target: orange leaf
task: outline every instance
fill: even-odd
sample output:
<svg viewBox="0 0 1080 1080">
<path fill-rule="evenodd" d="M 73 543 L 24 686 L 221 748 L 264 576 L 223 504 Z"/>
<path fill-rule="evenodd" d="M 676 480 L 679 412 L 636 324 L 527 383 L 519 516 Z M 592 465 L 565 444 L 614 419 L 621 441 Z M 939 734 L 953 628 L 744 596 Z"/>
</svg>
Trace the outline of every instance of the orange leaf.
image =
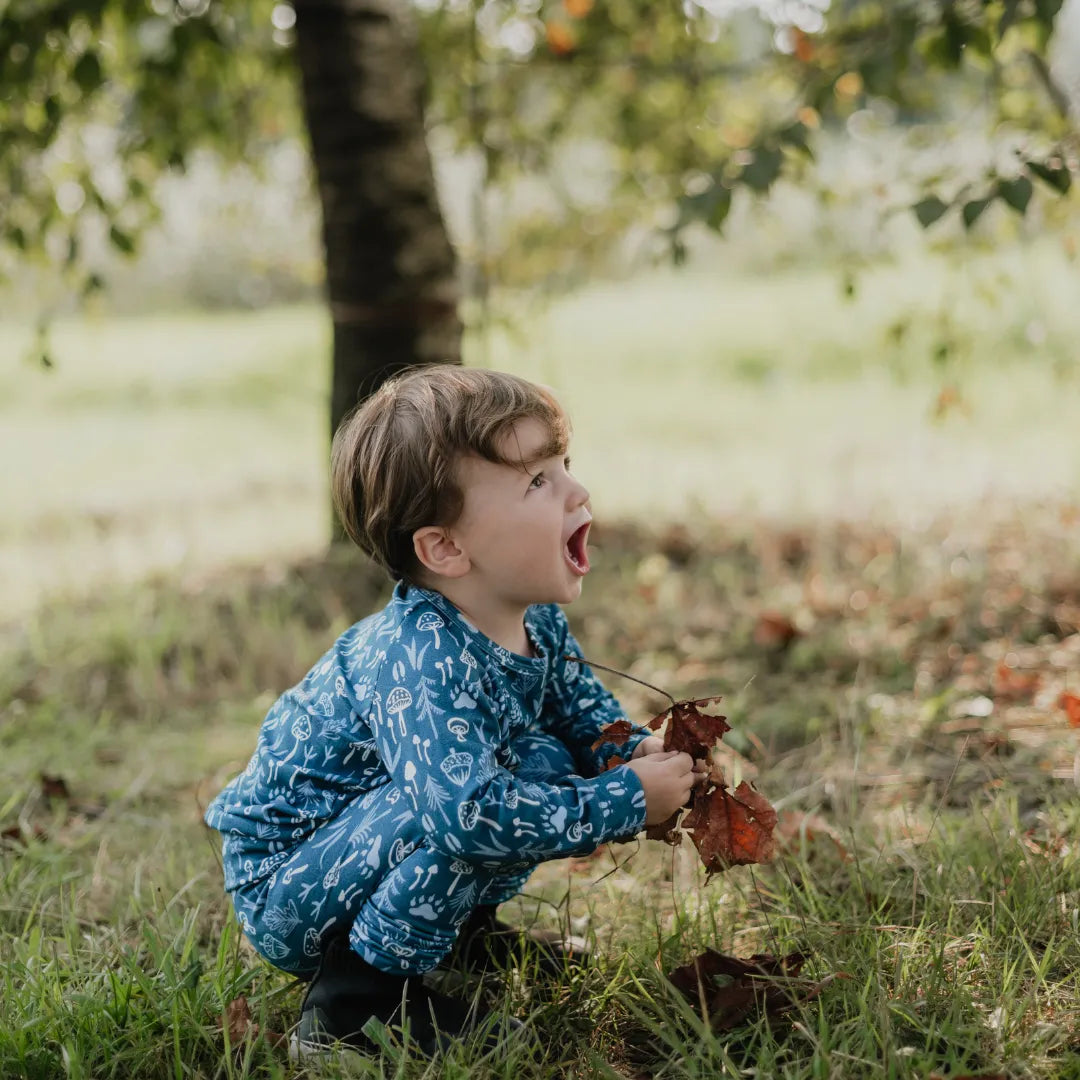
<svg viewBox="0 0 1080 1080">
<path fill-rule="evenodd" d="M 563 0 L 563 6 L 567 13 L 571 18 L 580 19 L 588 15 L 593 6 L 593 0 Z"/>
<path fill-rule="evenodd" d="M 993 690 L 995 699 L 1011 702 L 1030 700 L 1040 686 L 1040 675 L 1036 673 L 1026 673 L 1017 671 L 1002 660 L 998 664 L 995 672 Z"/>
<path fill-rule="evenodd" d="M 1071 727 L 1080 728 L 1080 696 L 1075 695 L 1067 692 L 1063 692 L 1058 699 L 1058 706 L 1065 711 L 1068 722 Z"/>
<path fill-rule="evenodd" d="M 744 780 L 732 793 L 722 786 L 695 797 L 693 807 L 682 820 L 682 827 L 692 832 L 692 838 L 709 873 L 717 873 L 731 866 L 767 862 L 775 853 L 773 831 L 777 823 L 777 813 L 767 801 Z"/>
<path fill-rule="evenodd" d="M 560 22 L 549 22 L 546 27 L 546 40 L 551 51 L 558 55 L 567 55 L 573 51 L 576 45 L 574 36 L 568 27 Z"/>
</svg>

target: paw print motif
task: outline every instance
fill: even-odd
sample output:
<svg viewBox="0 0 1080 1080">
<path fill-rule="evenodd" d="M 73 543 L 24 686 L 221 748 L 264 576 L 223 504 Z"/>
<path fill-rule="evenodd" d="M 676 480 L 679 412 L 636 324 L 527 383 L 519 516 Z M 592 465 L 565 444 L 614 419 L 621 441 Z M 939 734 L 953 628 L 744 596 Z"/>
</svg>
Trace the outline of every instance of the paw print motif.
<svg viewBox="0 0 1080 1080">
<path fill-rule="evenodd" d="M 428 896 L 421 895 L 409 903 L 409 914 L 434 922 L 438 920 L 446 908 L 446 900 L 439 898 L 435 893 Z"/>
<path fill-rule="evenodd" d="M 566 827 L 567 819 L 567 810 L 565 806 L 558 806 L 557 808 L 545 811 L 545 825 L 548 830 L 555 833 L 562 833 Z"/>
</svg>

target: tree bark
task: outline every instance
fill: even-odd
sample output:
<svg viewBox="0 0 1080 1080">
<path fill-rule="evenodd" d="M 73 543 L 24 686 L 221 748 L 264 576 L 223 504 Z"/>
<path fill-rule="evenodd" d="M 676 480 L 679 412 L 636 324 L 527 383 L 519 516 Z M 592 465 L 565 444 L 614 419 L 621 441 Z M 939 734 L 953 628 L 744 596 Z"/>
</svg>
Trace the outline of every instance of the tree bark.
<svg viewBox="0 0 1080 1080">
<path fill-rule="evenodd" d="M 419 363 L 460 359 L 461 326 L 457 312 L 458 291 L 454 257 L 439 206 L 423 120 L 423 73 L 416 28 L 407 0 L 296 0 L 296 43 L 305 112 L 322 209 L 327 289 L 333 324 L 333 373 L 330 418 L 331 434 L 347 411 L 396 370 Z"/>
</svg>

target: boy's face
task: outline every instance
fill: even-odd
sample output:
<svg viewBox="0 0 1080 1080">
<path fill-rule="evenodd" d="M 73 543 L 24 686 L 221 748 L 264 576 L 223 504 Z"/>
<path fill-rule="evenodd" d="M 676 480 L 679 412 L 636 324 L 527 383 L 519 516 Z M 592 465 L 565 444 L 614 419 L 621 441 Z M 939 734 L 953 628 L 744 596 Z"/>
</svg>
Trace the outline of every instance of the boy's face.
<svg viewBox="0 0 1080 1080">
<path fill-rule="evenodd" d="M 487 593 L 509 607 L 524 607 L 534 603 L 569 603 L 580 596 L 583 578 L 589 569 L 586 546 L 591 516 L 588 490 L 568 472 L 569 458 L 561 455 L 537 461 L 535 456 L 548 442 L 547 430 L 539 420 L 525 417 L 506 434 L 499 449 L 507 458 L 524 460 L 528 468 L 499 465 L 471 455 L 458 463 L 458 478 L 464 493 L 464 505 L 458 521 L 448 530 L 468 557 L 470 575 Z"/>
</svg>

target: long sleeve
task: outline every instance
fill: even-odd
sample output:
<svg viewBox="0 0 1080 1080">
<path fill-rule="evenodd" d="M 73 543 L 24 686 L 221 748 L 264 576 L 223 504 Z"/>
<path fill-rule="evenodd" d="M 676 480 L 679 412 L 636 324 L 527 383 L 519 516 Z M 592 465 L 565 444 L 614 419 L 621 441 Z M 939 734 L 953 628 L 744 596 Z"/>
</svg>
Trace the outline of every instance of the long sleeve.
<svg viewBox="0 0 1080 1080">
<path fill-rule="evenodd" d="M 420 818 L 432 848 L 484 865 L 500 866 L 587 853 L 606 841 L 632 835 L 645 826 L 645 795 L 638 777 L 628 768 L 616 768 L 591 781 L 575 775 L 551 784 L 520 781 L 507 767 L 506 723 L 479 674 L 462 682 L 446 675 L 462 657 L 461 643 L 422 609 L 407 619 L 398 638 L 388 643 L 372 684 L 367 717 L 380 761 Z"/>
<path fill-rule="evenodd" d="M 602 684 L 587 664 L 563 660 L 566 655 L 583 656 L 582 650 L 570 630 L 564 612 L 555 605 L 551 605 L 556 642 L 552 676 L 545 694 L 542 723 L 570 749 L 582 775 L 593 776 L 602 773 L 611 757 L 617 755 L 629 759 L 637 745 L 653 732 L 646 728 L 634 724 L 635 731 L 621 747 L 607 741 L 593 751 L 592 746 L 605 726 L 619 720 L 628 720 L 619 702 Z"/>
</svg>

